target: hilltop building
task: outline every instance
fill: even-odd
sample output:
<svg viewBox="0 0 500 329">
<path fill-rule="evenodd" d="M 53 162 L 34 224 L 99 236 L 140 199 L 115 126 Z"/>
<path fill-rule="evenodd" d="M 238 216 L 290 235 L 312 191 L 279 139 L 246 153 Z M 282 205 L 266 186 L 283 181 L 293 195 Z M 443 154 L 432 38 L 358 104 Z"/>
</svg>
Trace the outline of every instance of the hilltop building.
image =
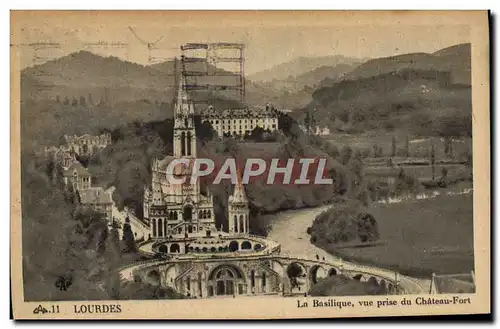
<svg viewBox="0 0 500 329">
<path fill-rule="evenodd" d="M 111 193 L 107 192 L 101 187 L 90 187 L 86 189 L 79 190 L 80 199 L 80 203 L 84 206 L 89 207 L 96 211 L 104 214 L 107 220 L 112 220 L 112 208 L 113 202 Z"/>
<path fill-rule="evenodd" d="M 85 134 L 81 136 L 75 136 L 77 135 L 70 136 L 66 135 L 64 136 L 67 146 L 77 154 L 80 155 L 85 155 L 89 156 L 97 153 L 106 147 L 106 146 L 111 144 L 111 136 L 108 132 L 100 135 L 95 135 Z"/>
<path fill-rule="evenodd" d="M 325 126 L 326 127 L 321 128 L 320 126 L 316 126 L 316 128 L 315 135 L 322 136 L 329 135 L 331 132 L 329 128 Z"/>
<path fill-rule="evenodd" d="M 223 137 L 224 135 L 239 136 L 243 136 L 252 132 L 255 128 L 259 127 L 265 130 L 276 131 L 279 129 L 278 124 L 278 110 L 268 104 L 265 108 L 246 108 L 232 109 L 218 110 L 211 106 L 210 106 L 204 111 L 202 120 L 209 122 L 217 133 L 219 137 Z"/>
<path fill-rule="evenodd" d="M 87 189 L 91 187 L 91 176 L 87 169 L 78 161 L 74 160 L 72 164 L 63 171 L 63 176 L 64 182 L 67 186 L 71 185 L 74 191 L 81 191 Z"/>
</svg>

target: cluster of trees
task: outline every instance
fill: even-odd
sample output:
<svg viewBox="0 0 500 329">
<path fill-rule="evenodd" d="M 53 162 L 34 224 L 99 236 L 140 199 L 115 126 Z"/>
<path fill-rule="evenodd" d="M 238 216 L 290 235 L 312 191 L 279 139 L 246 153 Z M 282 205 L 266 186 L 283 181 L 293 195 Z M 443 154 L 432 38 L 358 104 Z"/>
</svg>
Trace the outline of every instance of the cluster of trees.
<svg viewBox="0 0 500 329">
<path fill-rule="evenodd" d="M 363 282 L 349 278 L 343 275 L 337 275 L 321 279 L 310 288 L 309 294 L 312 296 L 354 296 L 377 295 L 383 295 L 387 294 L 387 288 L 383 286 L 379 286 L 376 282 L 371 281 Z"/>
<path fill-rule="evenodd" d="M 129 240 L 131 231 L 124 227 L 124 234 L 120 238 L 117 225 L 110 228 L 102 213 L 78 206 L 76 193 L 65 187 L 57 168 L 52 162 L 30 153 L 23 153 L 22 158 L 21 179 L 23 251 L 23 278 L 25 300 L 89 300 L 128 299 L 134 297 L 129 288 L 124 289 L 120 284 L 117 269 L 139 257 L 134 251 Z M 141 282 L 135 284 L 142 289 L 144 295 L 150 295 L 158 289 Z"/>
<path fill-rule="evenodd" d="M 471 134 L 470 124 L 472 107 L 470 86 L 460 86 L 452 85 L 447 72 L 428 72 L 424 70 L 406 69 L 400 71 L 381 74 L 375 76 L 341 81 L 318 89 L 312 94 L 313 100 L 300 112 L 300 121 L 306 124 L 312 120 L 311 113 L 314 109 L 314 122 L 320 122 L 327 125 L 332 130 L 337 130 L 348 133 L 360 133 L 370 130 L 379 130 L 392 131 L 396 128 L 409 128 L 416 134 L 420 136 L 440 136 L 445 135 L 462 136 Z M 425 85 L 429 91 L 424 92 L 417 87 Z"/>
<path fill-rule="evenodd" d="M 347 202 L 347 203 L 331 208 L 317 216 L 314 221 L 312 226 L 308 228 L 307 233 L 310 234 L 312 243 L 323 248 L 334 248 L 336 244 L 345 243 L 354 241 L 367 242 L 379 240 L 379 233 L 376 219 L 369 213 L 363 210 L 358 202 Z"/>
</svg>

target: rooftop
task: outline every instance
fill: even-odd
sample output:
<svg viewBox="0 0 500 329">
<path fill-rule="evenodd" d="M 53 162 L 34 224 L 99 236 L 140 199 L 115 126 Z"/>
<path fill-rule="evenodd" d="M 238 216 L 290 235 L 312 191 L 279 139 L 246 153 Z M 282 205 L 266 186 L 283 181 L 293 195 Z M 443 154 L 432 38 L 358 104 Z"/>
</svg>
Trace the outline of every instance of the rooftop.
<svg viewBox="0 0 500 329">
<path fill-rule="evenodd" d="M 93 188 L 85 189 L 80 191 L 80 199 L 82 204 L 108 204 L 112 203 L 112 198 L 111 193 L 106 192 L 102 187 L 91 187 Z"/>
<path fill-rule="evenodd" d="M 66 177 L 70 177 L 74 175 L 74 171 L 75 172 L 80 176 L 90 177 L 91 176 L 89 172 L 79 161 L 75 160 L 75 162 L 71 165 L 70 165 L 68 169 L 64 170 L 64 171 L 63 175 Z"/>
</svg>

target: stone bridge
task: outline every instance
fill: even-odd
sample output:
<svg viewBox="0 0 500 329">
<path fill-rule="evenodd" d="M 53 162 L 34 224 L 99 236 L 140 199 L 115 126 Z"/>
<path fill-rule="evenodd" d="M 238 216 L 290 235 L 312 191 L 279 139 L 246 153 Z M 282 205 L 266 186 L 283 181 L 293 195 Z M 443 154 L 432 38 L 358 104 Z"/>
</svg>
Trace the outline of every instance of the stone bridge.
<svg viewBox="0 0 500 329">
<path fill-rule="evenodd" d="M 421 293 L 426 292 L 416 279 L 410 278 L 391 271 L 356 264 L 339 260 L 334 262 L 300 258 L 276 253 L 271 249 L 252 254 L 232 252 L 208 255 L 201 257 L 197 254 L 192 255 L 188 254 L 169 259 L 151 260 L 138 263 L 120 269 L 120 275 L 123 280 L 129 281 L 138 280 L 165 287 L 170 287 L 191 298 L 208 298 L 227 295 L 251 295 L 274 294 L 288 295 L 308 292 L 311 286 L 319 280 L 328 276 L 342 275 L 352 279 L 371 283 L 380 287 L 388 294 L 413 293 Z"/>
</svg>

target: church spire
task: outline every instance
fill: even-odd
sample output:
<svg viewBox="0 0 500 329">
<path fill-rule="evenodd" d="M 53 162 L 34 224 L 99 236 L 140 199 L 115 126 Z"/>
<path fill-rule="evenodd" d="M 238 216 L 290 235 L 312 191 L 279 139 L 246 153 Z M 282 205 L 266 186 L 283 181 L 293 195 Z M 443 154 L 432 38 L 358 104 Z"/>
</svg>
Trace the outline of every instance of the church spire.
<svg viewBox="0 0 500 329">
<path fill-rule="evenodd" d="M 237 173 L 237 182 L 235 185 L 235 187 L 232 200 L 238 202 L 247 202 L 247 199 L 244 187 L 242 183 L 242 174 L 241 176 L 240 171 L 238 168 Z"/>
<path fill-rule="evenodd" d="M 194 122 L 194 104 L 189 100 L 189 95 L 186 89 L 186 80 L 185 76 L 181 74 L 179 81 L 177 96 L 174 112 L 174 157 L 178 158 L 186 156 L 192 157 L 196 157 L 196 138 Z"/>
</svg>

